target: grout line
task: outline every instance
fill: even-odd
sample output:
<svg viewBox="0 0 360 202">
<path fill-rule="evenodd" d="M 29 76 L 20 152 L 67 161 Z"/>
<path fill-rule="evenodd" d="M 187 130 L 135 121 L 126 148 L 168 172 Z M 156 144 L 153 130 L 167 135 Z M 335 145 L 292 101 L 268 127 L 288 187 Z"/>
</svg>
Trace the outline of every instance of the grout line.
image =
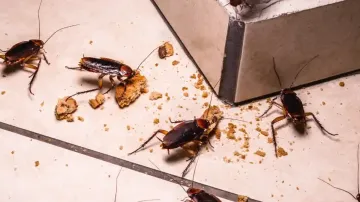
<svg viewBox="0 0 360 202">
<path fill-rule="evenodd" d="M 6 123 L 0 122 L 0 129 L 1 129 L 33 139 L 46 143 L 81 154 L 94 158 L 132 170 L 155 177 L 164 180 L 174 183 L 180 182 L 179 183 L 184 186 L 191 187 L 192 181 L 187 179 L 183 178 L 157 170 L 138 164 L 106 154 L 70 143 L 54 138 L 11 125 Z M 237 201 L 237 194 L 233 193 L 210 186 L 200 183 L 194 181 L 194 187 L 198 187 L 208 192 L 225 199 L 232 201 Z M 256 200 L 249 198 L 248 202 L 261 202 Z"/>
</svg>

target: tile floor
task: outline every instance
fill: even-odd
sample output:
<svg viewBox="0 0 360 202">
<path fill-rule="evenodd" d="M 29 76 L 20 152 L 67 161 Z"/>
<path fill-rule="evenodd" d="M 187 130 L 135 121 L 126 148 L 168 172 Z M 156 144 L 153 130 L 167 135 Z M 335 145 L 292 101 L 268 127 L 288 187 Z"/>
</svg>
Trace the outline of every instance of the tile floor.
<svg viewBox="0 0 360 202">
<path fill-rule="evenodd" d="M 82 25 L 58 33 L 45 46 L 51 66 L 43 63 L 33 86 L 34 96 L 30 96 L 27 90 L 30 73 L 22 70 L 10 72 L 1 67 L 2 74 L 7 76 L 0 78 L 0 91 L 6 91 L 0 97 L 0 122 L 12 125 L 147 167 L 153 167 L 149 158 L 165 172 L 179 176 L 187 163 L 179 154 L 180 150 L 171 151 L 170 155 L 159 147 L 158 140 L 151 141 L 152 154 L 148 149 L 132 156 L 126 154 L 141 145 L 140 138 L 145 139 L 159 128 L 169 129 L 168 117 L 175 119 L 191 119 L 195 116 L 200 116 L 205 109 L 202 105 L 211 98 L 202 98 L 202 92 L 194 87 L 195 80 L 189 77 L 197 71 L 161 18 L 150 1 L 115 0 L 71 1 L 44 0 L 41 10 L 41 36 L 43 40 L 60 27 L 78 23 Z M 273 145 L 268 143 L 268 137 L 260 134 L 256 128 L 268 130 L 272 119 L 279 115 L 276 109 L 261 121 L 254 119 L 269 106 L 264 100 L 247 105 L 226 109 L 219 100 L 214 99 L 213 104 L 219 105 L 227 117 L 246 120 L 253 123 L 232 122 L 237 125 L 235 136 L 243 138 L 239 142 L 227 138 L 224 131 L 219 141 L 214 138 L 211 142 L 216 149 L 202 152 L 197 168 L 195 180 L 206 185 L 235 194 L 242 194 L 263 202 L 288 201 L 298 202 L 307 201 L 352 201 L 348 194 L 334 190 L 316 178 L 320 177 L 355 194 L 356 190 L 356 146 L 360 140 L 358 132 L 360 127 L 357 123 L 360 114 L 359 75 L 354 75 L 297 91 L 307 110 L 315 113 L 326 128 L 340 134 L 335 138 L 330 138 L 322 133 L 312 120 L 307 135 L 298 135 L 293 127 L 285 121 L 278 124 L 278 144 L 288 152 L 287 156 L 275 159 Z M 114 201 L 115 177 L 121 167 L 66 150 L 0 129 L 0 154 L 3 161 L 0 175 L 3 182 L 0 186 L 0 201 L 23 201 L 28 198 L 34 201 L 101 201 Z M 79 108 L 75 115 L 84 117 L 84 122 L 77 121 L 70 123 L 57 121 L 54 116 L 54 109 L 58 98 L 93 87 L 97 74 L 66 70 L 64 66 L 76 65 L 82 56 L 107 57 L 121 60 L 135 68 L 147 54 L 164 41 L 171 41 L 177 54 L 166 60 L 160 60 L 155 54 L 148 59 L 141 71 L 148 78 L 149 90 L 169 94 L 170 100 L 164 98 L 154 101 L 148 99 L 149 94 L 144 94 L 128 108 L 119 109 L 111 93 L 104 105 L 104 110 L 92 110 L 87 102 L 95 93 L 78 96 Z M 20 41 L 37 37 L 37 3 L 29 0 L 19 2 L 2 0 L 0 11 L 0 39 L 1 49 L 5 49 Z M 118 201 L 137 201 L 149 199 L 159 199 L 163 201 L 179 201 L 186 196 L 178 185 L 136 172 L 123 168 L 118 181 Z M 251 140 L 248 153 L 243 149 L 244 137 L 243 127 Z M 218 127 L 225 131 L 229 121 L 222 121 Z M 264 158 L 254 154 L 259 149 L 267 153 Z M 189 98 L 183 95 L 182 87 L 188 87 Z M 245 159 L 233 155 L 235 151 L 246 155 Z M 171 64 L 173 60 L 181 61 L 176 67 Z M 155 118 L 159 118 L 160 124 L 152 123 Z M 339 86 L 340 81 L 346 82 L 344 87 Z M 34 161 L 39 161 L 40 165 L 35 168 Z M 104 124 L 108 125 L 109 131 L 104 130 Z M 162 111 L 156 107 L 162 103 Z"/>
</svg>

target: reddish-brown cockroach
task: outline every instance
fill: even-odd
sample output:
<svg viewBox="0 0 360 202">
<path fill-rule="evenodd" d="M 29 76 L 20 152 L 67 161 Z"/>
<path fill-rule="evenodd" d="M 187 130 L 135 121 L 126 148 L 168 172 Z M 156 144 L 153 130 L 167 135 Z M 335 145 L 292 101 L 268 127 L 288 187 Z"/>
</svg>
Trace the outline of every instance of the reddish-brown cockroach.
<svg viewBox="0 0 360 202">
<path fill-rule="evenodd" d="M 38 55 L 42 55 L 47 64 L 50 65 L 45 55 L 46 51 L 44 49 L 44 45 L 58 32 L 64 29 L 79 25 L 79 24 L 64 27 L 57 30 L 45 41 L 40 40 L 40 14 L 39 14 L 42 2 L 41 0 L 38 10 L 39 34 L 39 39 L 32 39 L 28 41 L 23 41 L 16 44 L 9 49 L 10 50 L 4 51 L 0 50 L 1 52 L 5 52 L 5 54 L 0 56 L 4 60 L 3 63 L 8 67 L 19 65 L 23 67 L 34 69 L 36 71 L 29 77 L 32 77 L 28 87 L 30 94 L 34 95 L 31 90 L 32 85 L 37 74 L 42 60 Z M 29 63 L 35 60 L 39 60 L 37 66 Z"/>
<path fill-rule="evenodd" d="M 137 152 L 142 149 L 155 137 L 162 143 L 160 146 L 163 149 L 167 149 L 169 154 L 169 150 L 181 147 L 182 148 L 192 154 L 193 157 L 190 158 L 186 161 L 190 161 L 189 163 L 183 172 L 182 176 L 184 177 L 187 173 L 190 166 L 198 154 L 199 154 L 201 146 L 207 143 L 213 148 L 210 142 L 208 133 L 205 133 L 214 123 L 216 126 L 221 119 L 228 119 L 230 118 L 225 118 L 221 116 L 219 119 L 214 116 L 211 121 L 208 120 L 208 116 L 210 109 L 211 105 L 212 95 L 211 97 L 210 104 L 208 110 L 207 108 L 206 117 L 202 118 L 194 118 L 193 120 L 169 121 L 172 123 L 179 123 L 174 128 L 168 131 L 161 129 L 158 130 L 136 150 L 127 155 L 131 155 Z M 196 153 L 193 152 L 186 149 L 184 146 L 191 142 L 196 143 L 197 147 Z M 158 132 L 165 135 L 162 140 L 156 136 Z M 236 119 L 230 119 L 232 120 L 238 120 Z"/>
<path fill-rule="evenodd" d="M 278 96 L 272 99 L 269 107 L 259 118 L 263 117 L 272 107 L 274 105 L 281 109 L 283 111 L 283 115 L 276 118 L 271 122 L 271 126 L 276 157 L 278 157 L 277 152 L 276 131 L 275 133 L 274 124 L 286 118 L 288 118 L 292 121 L 295 126 L 299 126 L 305 129 L 305 127 L 307 122 L 306 117 L 311 115 L 320 128 L 328 134 L 334 136 L 339 135 L 331 133 L 325 129 L 316 117 L 312 112 L 305 112 L 302 102 L 295 92 L 291 89 L 297 77 L 304 68 L 313 60 L 318 57 L 318 55 L 314 57 L 301 68 L 296 75 L 292 83 L 289 88 L 282 89 L 280 95 L 280 99 L 282 104 L 275 102 Z M 277 77 L 280 87 L 282 88 L 281 80 L 276 70 L 275 58 L 273 58 L 273 68 Z"/>
<path fill-rule="evenodd" d="M 329 183 L 319 178 L 318 179 L 325 183 L 334 188 L 342 191 L 347 193 L 353 197 L 353 198 L 359 202 L 360 202 L 360 193 L 359 178 L 359 145 L 358 143 L 357 154 L 357 165 L 358 163 L 357 172 L 357 178 L 358 192 L 356 196 L 355 196 L 351 193 L 350 192 L 340 188 L 336 187 Z"/>
<path fill-rule="evenodd" d="M 194 188 L 193 186 L 195 173 L 197 165 L 197 162 L 195 165 L 191 187 L 189 187 L 186 191 L 185 189 L 178 181 L 167 174 L 170 178 L 171 179 L 175 181 L 187 194 L 188 196 L 191 200 L 186 200 L 186 202 L 221 202 L 221 200 L 219 198 L 212 194 L 208 193 L 205 191 L 201 189 Z M 149 160 L 159 171 L 161 171 L 153 162 Z"/>
<path fill-rule="evenodd" d="M 108 74 L 111 83 L 111 87 L 103 94 L 106 94 L 116 86 L 114 79 L 116 76 L 120 83 L 120 84 L 124 86 L 124 90 L 123 95 L 126 90 L 126 82 L 130 79 L 135 76 L 136 72 L 141 66 L 141 64 L 157 49 L 156 47 L 140 64 L 135 71 L 127 65 L 121 62 L 112 59 L 101 57 L 100 58 L 86 57 L 81 58 L 79 63 L 79 67 L 70 67 L 66 66 L 66 68 L 75 70 L 86 71 L 96 73 L 100 73 L 98 80 L 98 88 L 93 89 L 84 91 L 78 92 L 72 95 L 67 98 L 68 99 L 76 95 L 92 92 L 97 90 L 101 90 L 103 85 L 103 78 Z"/>
</svg>

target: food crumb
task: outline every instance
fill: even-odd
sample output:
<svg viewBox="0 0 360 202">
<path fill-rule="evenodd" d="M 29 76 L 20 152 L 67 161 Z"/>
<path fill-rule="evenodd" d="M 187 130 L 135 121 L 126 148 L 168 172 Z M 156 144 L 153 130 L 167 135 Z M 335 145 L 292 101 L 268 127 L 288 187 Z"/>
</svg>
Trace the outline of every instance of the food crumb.
<svg viewBox="0 0 360 202">
<path fill-rule="evenodd" d="M 120 146 L 119 149 L 122 150 L 123 150 L 123 146 Z"/>
<path fill-rule="evenodd" d="M 279 147 L 277 151 L 279 157 L 286 156 L 289 154 L 281 147 Z"/>
<path fill-rule="evenodd" d="M 158 64 L 158 63 L 156 63 L 155 65 L 157 68 Z"/>
<path fill-rule="evenodd" d="M 83 122 L 84 120 L 84 118 L 80 116 L 77 117 L 79 121 Z"/>
<path fill-rule="evenodd" d="M 150 100 L 156 100 L 162 98 L 162 94 L 158 92 L 155 91 L 151 93 L 149 97 Z"/>
<path fill-rule="evenodd" d="M 271 144 L 272 142 L 273 144 L 273 138 L 271 138 L 269 137 L 267 142 Z"/>
<path fill-rule="evenodd" d="M 264 132 L 261 128 L 257 127 L 256 130 L 262 134 L 262 135 L 267 136 L 269 135 L 269 133 L 265 131 Z"/>
<path fill-rule="evenodd" d="M 176 60 L 175 59 L 172 63 L 173 66 L 175 66 L 179 64 L 180 62 Z"/>
<path fill-rule="evenodd" d="M 296 187 L 297 190 L 299 190 L 299 187 Z"/>
<path fill-rule="evenodd" d="M 322 105 L 326 105 L 326 104 L 323 100 Z"/>
<path fill-rule="evenodd" d="M 232 154 L 235 156 L 240 156 L 241 154 L 237 151 L 236 151 Z"/>
<path fill-rule="evenodd" d="M 259 155 L 257 156 L 265 157 L 266 155 L 266 153 L 262 151 L 258 150 L 253 154 Z"/>
<path fill-rule="evenodd" d="M 39 161 L 35 161 L 35 167 L 38 167 L 40 165 Z"/>
<path fill-rule="evenodd" d="M 222 138 L 221 137 L 221 130 L 217 128 L 215 130 L 215 137 L 218 139 Z"/>
<path fill-rule="evenodd" d="M 42 108 L 44 105 L 44 101 L 40 104 Z"/>
<path fill-rule="evenodd" d="M 185 92 L 182 94 L 186 97 L 188 97 L 190 95 L 186 92 Z"/>
<path fill-rule="evenodd" d="M 343 82 L 339 82 L 339 86 L 344 87 L 345 85 L 345 83 Z"/>
<path fill-rule="evenodd" d="M 153 122 L 154 124 L 158 124 L 159 123 L 159 119 L 157 118 L 155 118 Z"/>
<path fill-rule="evenodd" d="M 186 87 L 182 87 L 183 92 L 184 91 L 188 90 L 188 88 Z"/>
<path fill-rule="evenodd" d="M 151 154 L 153 151 L 153 149 L 148 150 L 150 151 Z"/>
<path fill-rule="evenodd" d="M 4 95 L 6 92 L 7 91 L 3 91 L 2 90 L 1 95 Z"/>
<path fill-rule="evenodd" d="M 67 97 L 65 97 L 61 99 L 58 99 L 58 102 L 55 108 L 55 115 L 57 120 L 61 120 L 65 119 L 69 122 L 73 122 L 74 120 L 73 116 L 72 115 L 77 109 L 78 106 L 76 100 L 72 98 L 70 98 L 67 100 L 66 101 Z"/>
<path fill-rule="evenodd" d="M 93 41 L 91 40 L 90 39 L 89 44 L 92 45 Z"/>
<path fill-rule="evenodd" d="M 238 202 L 248 202 L 248 197 L 247 196 L 239 195 L 238 196 Z"/>
<path fill-rule="evenodd" d="M 16 152 L 12 151 L 11 150 L 11 154 L 14 154 Z"/>
<path fill-rule="evenodd" d="M 189 77 L 192 79 L 196 79 L 196 75 L 194 74 L 193 74 Z"/>
<path fill-rule="evenodd" d="M 231 163 L 233 161 L 229 158 L 225 157 L 223 157 L 224 162 L 229 163 Z"/>
<path fill-rule="evenodd" d="M 236 131 L 234 130 L 238 127 L 237 126 L 231 123 L 228 123 L 228 127 L 227 136 L 228 139 L 232 139 L 234 140 L 236 139 L 235 134 Z"/>
<path fill-rule="evenodd" d="M 131 128 L 128 124 L 127 126 L 127 130 L 130 130 Z"/>
<path fill-rule="evenodd" d="M 162 103 L 160 106 L 159 104 L 157 108 L 159 109 L 157 110 L 162 110 Z"/>
<path fill-rule="evenodd" d="M 108 130 L 109 132 L 109 128 L 107 127 L 103 129 L 107 132 Z"/>
<path fill-rule="evenodd" d="M 208 96 L 208 92 L 203 92 L 202 96 L 203 98 L 207 98 Z"/>
<path fill-rule="evenodd" d="M 139 138 L 139 141 L 142 142 L 143 140 L 143 138 Z"/>
<path fill-rule="evenodd" d="M 158 52 L 160 58 L 163 59 L 166 57 L 169 57 L 173 55 L 174 53 L 173 47 L 172 44 L 168 43 L 170 42 L 166 42 L 161 46 L 159 47 Z"/>
</svg>

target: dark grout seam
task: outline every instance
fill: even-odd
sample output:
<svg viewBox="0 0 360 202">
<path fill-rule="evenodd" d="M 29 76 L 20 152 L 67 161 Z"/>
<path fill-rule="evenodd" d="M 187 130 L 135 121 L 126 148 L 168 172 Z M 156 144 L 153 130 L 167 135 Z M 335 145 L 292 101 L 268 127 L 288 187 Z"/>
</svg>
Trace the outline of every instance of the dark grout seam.
<svg viewBox="0 0 360 202">
<path fill-rule="evenodd" d="M 1 122 L 0 123 L 0 129 L 1 129 L 17 134 L 49 144 L 81 154 L 116 165 L 145 174 L 164 180 L 174 183 L 180 182 L 179 183 L 184 186 L 191 187 L 192 181 L 170 174 L 141 165 L 133 163 L 129 161 L 112 156 L 93 150 L 73 144 L 54 138 L 11 125 Z M 197 187 L 222 198 L 232 201 L 237 201 L 238 194 L 233 193 L 210 186 L 200 183 L 194 181 L 194 187 Z M 260 202 L 260 201 L 249 199 L 248 202 Z"/>
</svg>

